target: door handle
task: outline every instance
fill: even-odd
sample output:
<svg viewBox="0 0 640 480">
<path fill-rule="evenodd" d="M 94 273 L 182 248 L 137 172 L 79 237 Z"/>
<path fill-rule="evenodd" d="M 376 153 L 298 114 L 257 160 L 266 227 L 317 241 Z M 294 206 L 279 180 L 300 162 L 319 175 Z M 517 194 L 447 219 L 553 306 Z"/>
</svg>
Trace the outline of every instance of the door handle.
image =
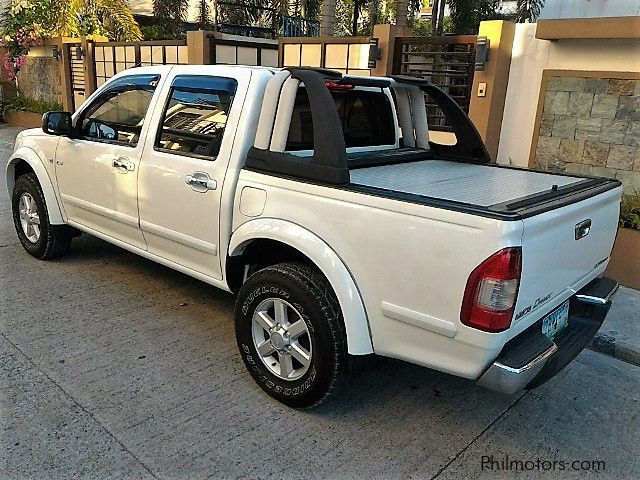
<svg viewBox="0 0 640 480">
<path fill-rule="evenodd" d="M 133 162 L 129 161 L 127 157 L 119 157 L 113 159 L 112 164 L 113 167 L 124 170 L 125 172 L 128 171 L 133 171 L 135 168 L 135 164 L 134 166 Z"/>
<path fill-rule="evenodd" d="M 193 190 L 200 193 L 204 193 L 210 190 L 215 190 L 217 187 L 217 182 L 213 179 L 211 179 L 207 173 L 201 172 L 196 172 L 192 174 L 185 177 L 185 183 L 191 186 Z"/>
</svg>

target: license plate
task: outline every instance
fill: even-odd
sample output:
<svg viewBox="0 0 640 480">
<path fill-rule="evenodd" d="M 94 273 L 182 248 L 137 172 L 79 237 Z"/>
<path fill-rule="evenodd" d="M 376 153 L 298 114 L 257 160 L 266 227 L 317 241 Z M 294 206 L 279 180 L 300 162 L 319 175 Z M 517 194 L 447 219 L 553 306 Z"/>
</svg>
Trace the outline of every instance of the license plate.
<svg viewBox="0 0 640 480">
<path fill-rule="evenodd" d="M 542 320 L 542 333 L 550 339 L 553 339 L 555 335 L 564 329 L 568 324 L 569 304 L 569 300 Z"/>
</svg>

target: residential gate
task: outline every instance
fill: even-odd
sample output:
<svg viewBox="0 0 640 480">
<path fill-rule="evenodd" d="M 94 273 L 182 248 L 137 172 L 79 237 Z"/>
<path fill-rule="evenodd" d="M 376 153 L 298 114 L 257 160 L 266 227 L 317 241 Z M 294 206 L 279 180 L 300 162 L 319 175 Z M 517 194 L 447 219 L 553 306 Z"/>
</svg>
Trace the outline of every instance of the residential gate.
<svg viewBox="0 0 640 480">
<path fill-rule="evenodd" d="M 69 98 L 71 101 L 71 111 L 74 111 L 86 100 L 84 60 L 84 55 L 81 43 L 64 43 L 63 59 L 67 63 L 65 71 L 70 72 L 68 83 L 71 94 Z"/>
<path fill-rule="evenodd" d="M 474 71 L 476 41 L 478 37 L 471 35 L 462 36 L 426 37 L 399 37 L 395 39 L 395 48 L 393 62 L 393 73 L 424 78 L 441 88 L 457 101 L 464 111 L 468 114 L 472 90 Z M 446 119 L 440 109 L 427 100 L 429 130 L 451 131 L 451 127 L 447 123 Z"/>
<path fill-rule="evenodd" d="M 125 42 L 93 42 L 93 63 L 91 73 L 95 79 L 94 86 L 99 87 L 114 75 L 127 69 L 139 66 L 158 65 L 169 65 L 188 64 L 188 54 L 186 40 L 161 40 L 157 41 Z"/>
</svg>

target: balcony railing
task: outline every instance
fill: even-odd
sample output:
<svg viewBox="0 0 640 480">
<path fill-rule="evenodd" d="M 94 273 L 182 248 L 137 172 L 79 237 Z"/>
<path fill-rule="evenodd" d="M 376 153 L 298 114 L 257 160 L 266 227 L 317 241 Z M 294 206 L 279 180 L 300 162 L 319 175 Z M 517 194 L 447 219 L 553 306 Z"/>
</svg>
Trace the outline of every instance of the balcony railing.
<svg viewBox="0 0 640 480">
<path fill-rule="evenodd" d="M 254 4 L 222 0 L 217 0 L 214 15 L 216 30 L 223 33 L 259 38 L 294 37 L 300 37 L 319 36 L 319 22 L 308 20 L 300 16 L 294 16 L 284 15 L 275 8 L 270 6 L 263 6 Z"/>
</svg>

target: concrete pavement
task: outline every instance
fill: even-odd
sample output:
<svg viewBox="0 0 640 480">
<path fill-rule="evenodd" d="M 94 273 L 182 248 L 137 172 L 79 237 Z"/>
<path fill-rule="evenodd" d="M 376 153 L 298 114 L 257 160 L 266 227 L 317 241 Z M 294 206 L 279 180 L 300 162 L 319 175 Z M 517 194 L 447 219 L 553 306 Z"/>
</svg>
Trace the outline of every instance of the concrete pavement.
<svg viewBox="0 0 640 480">
<path fill-rule="evenodd" d="M 621 285 L 614 299 L 613 305 L 604 323 L 593 342 L 592 349 L 634 365 L 640 366 L 640 291 L 622 286 Z"/>
<path fill-rule="evenodd" d="M 270 400 L 250 379 L 236 351 L 232 322 L 233 296 L 84 234 L 74 242 L 69 256 L 50 262 L 38 262 L 23 251 L 13 231 L 2 168 L 0 188 L 0 478 L 167 478 L 506 478 L 515 473 L 482 469 L 482 457 L 605 462 L 604 469 L 524 472 L 524 478 L 636 478 L 640 477 L 640 368 L 588 351 L 557 377 L 533 393 L 504 397 L 479 388 L 469 382 L 391 359 L 353 379 L 343 396 L 312 412 L 295 412 Z M 0 161 L 4 164 L 12 139 L 0 126 Z"/>
</svg>

